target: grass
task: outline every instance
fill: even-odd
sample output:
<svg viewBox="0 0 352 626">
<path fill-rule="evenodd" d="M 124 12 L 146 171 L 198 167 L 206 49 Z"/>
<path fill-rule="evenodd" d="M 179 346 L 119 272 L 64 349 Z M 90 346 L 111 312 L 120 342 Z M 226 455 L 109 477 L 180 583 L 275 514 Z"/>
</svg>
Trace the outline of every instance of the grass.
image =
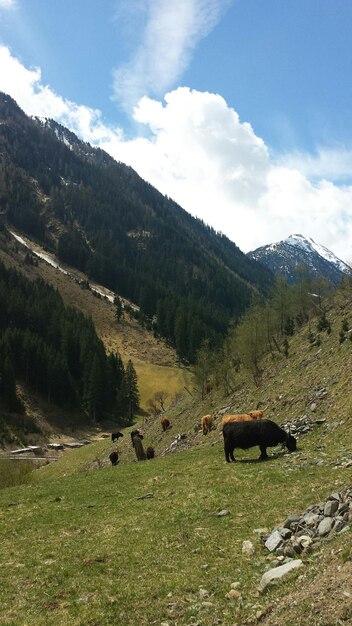
<svg viewBox="0 0 352 626">
<path fill-rule="evenodd" d="M 255 597 L 256 588 L 265 567 L 265 554 L 252 530 L 259 527 L 271 528 L 283 520 L 288 513 L 300 511 L 313 500 L 326 496 L 345 482 L 347 470 L 332 470 L 328 462 L 325 467 L 310 466 L 302 473 L 302 452 L 273 458 L 265 463 L 256 463 L 257 449 L 238 455 L 240 463 L 229 465 L 224 462 L 222 445 L 216 444 L 197 448 L 144 463 L 129 463 L 88 472 L 79 471 L 67 477 L 59 462 L 36 473 L 36 482 L 0 492 L 1 516 L 0 544 L 1 580 L 0 591 L 1 625 L 60 626 L 64 624 L 88 626 L 155 624 L 233 624 L 239 609 L 245 613 L 263 604 L 263 599 Z M 238 604 L 226 597 L 232 582 L 241 582 L 242 601 Z M 253 558 L 242 555 L 242 542 L 248 538 L 255 544 L 256 553 Z M 82 456 L 82 450 L 69 452 L 71 459 Z M 216 513 L 225 509 L 230 512 L 220 518 Z M 151 492 L 154 497 L 138 499 Z"/>
<path fill-rule="evenodd" d="M 9 460 L 0 456 L 0 489 L 1 489 L 27 483 L 30 479 L 33 468 L 33 462 L 20 460 L 21 459 Z"/>
</svg>

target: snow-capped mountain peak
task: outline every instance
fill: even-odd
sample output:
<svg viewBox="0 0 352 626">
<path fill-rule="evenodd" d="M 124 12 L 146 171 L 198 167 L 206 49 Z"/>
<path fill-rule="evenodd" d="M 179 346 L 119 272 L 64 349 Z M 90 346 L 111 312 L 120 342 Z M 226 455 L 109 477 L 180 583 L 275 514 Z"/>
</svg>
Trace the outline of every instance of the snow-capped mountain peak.
<svg viewBox="0 0 352 626">
<path fill-rule="evenodd" d="M 297 279 L 297 270 L 303 266 L 307 268 L 312 277 L 323 276 L 333 283 L 338 283 L 343 273 L 351 273 L 351 268 L 326 247 L 317 243 L 311 238 L 307 238 L 300 234 L 292 234 L 287 239 L 261 247 L 249 253 L 247 255 L 267 266 L 276 274 L 280 274 L 285 276 L 289 282 L 295 282 Z"/>
</svg>

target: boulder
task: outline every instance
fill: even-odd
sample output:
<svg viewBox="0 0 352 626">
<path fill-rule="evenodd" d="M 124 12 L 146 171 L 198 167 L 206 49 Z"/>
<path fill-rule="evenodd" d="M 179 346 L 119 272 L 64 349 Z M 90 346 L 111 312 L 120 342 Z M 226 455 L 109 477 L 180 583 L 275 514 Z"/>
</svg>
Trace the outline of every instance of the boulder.
<svg viewBox="0 0 352 626">
<path fill-rule="evenodd" d="M 288 574 L 297 569 L 302 567 L 303 563 L 301 559 L 295 559 L 277 567 L 271 569 L 264 573 L 261 579 L 259 586 L 259 591 L 262 592 L 268 587 L 280 581 L 285 578 Z"/>
</svg>

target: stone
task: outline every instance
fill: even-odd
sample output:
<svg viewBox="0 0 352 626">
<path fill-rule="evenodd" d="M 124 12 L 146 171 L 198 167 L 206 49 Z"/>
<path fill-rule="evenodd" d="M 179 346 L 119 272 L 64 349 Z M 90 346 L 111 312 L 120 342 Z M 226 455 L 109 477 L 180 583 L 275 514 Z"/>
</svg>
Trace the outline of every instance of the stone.
<svg viewBox="0 0 352 626">
<path fill-rule="evenodd" d="M 310 528 L 312 528 L 316 526 L 319 520 L 319 515 L 315 513 L 311 513 L 309 514 L 304 516 L 303 520 L 305 521 L 306 525 Z"/>
<path fill-rule="evenodd" d="M 349 510 L 349 505 L 346 501 L 345 503 L 340 504 L 338 509 L 338 513 L 341 514 L 342 514 Z"/>
<path fill-rule="evenodd" d="M 230 589 L 238 589 L 241 585 L 242 584 L 238 581 L 234 581 L 236 582 L 231 583 L 230 587 L 232 588 Z"/>
<path fill-rule="evenodd" d="M 289 528 L 291 529 L 296 526 L 300 519 L 301 519 L 300 515 L 290 515 L 286 520 L 284 524 L 284 528 Z"/>
<path fill-rule="evenodd" d="M 242 544 L 242 554 L 246 555 L 251 556 L 255 554 L 255 548 L 252 542 L 248 540 L 244 540 Z"/>
<path fill-rule="evenodd" d="M 325 517 L 320 523 L 318 527 L 318 532 L 319 536 L 324 536 L 328 534 L 331 530 L 333 525 L 333 519 L 330 517 Z"/>
<path fill-rule="evenodd" d="M 241 594 L 238 590 L 234 589 L 231 589 L 226 595 L 226 597 L 233 600 L 237 600 L 241 599 Z"/>
<path fill-rule="evenodd" d="M 297 541 L 293 541 L 292 546 L 296 556 L 296 554 L 300 554 L 302 552 L 303 548 L 299 542 Z"/>
<path fill-rule="evenodd" d="M 302 567 L 303 563 L 301 559 L 296 559 L 277 567 L 269 570 L 263 574 L 259 586 L 259 591 L 262 592 L 268 587 L 284 579 L 287 575 L 293 571 Z"/>
<path fill-rule="evenodd" d="M 311 545 L 312 543 L 312 538 L 308 535 L 302 535 L 298 540 L 298 542 L 303 549 L 305 549 Z"/>
<path fill-rule="evenodd" d="M 279 531 L 275 530 L 276 531 L 272 532 L 268 538 L 265 543 L 265 547 L 271 552 L 278 548 L 283 541 L 283 539 Z"/>
<path fill-rule="evenodd" d="M 221 517 L 228 515 L 230 513 L 229 510 L 224 510 L 226 509 L 222 510 L 221 511 L 216 513 L 216 516 Z"/>
<path fill-rule="evenodd" d="M 327 498 L 327 501 L 334 500 L 335 500 L 339 502 L 341 501 L 340 493 L 336 492 L 332 494 Z"/>
<path fill-rule="evenodd" d="M 289 539 L 292 535 L 292 530 L 284 527 L 279 529 L 279 532 L 283 539 L 285 540 Z"/>
<path fill-rule="evenodd" d="M 346 524 L 346 522 L 342 520 L 338 520 L 334 527 L 334 531 L 337 533 L 339 533 L 345 528 Z"/>
<path fill-rule="evenodd" d="M 325 505 L 324 510 L 324 516 L 328 517 L 332 517 L 337 511 L 339 506 L 339 501 L 337 500 L 328 500 Z"/>
</svg>

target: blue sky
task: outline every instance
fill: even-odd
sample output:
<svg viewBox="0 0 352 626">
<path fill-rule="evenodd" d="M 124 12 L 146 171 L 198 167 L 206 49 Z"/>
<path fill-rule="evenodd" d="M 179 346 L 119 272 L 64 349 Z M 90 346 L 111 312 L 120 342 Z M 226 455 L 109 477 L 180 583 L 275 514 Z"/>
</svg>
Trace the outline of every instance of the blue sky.
<svg viewBox="0 0 352 626">
<path fill-rule="evenodd" d="M 68 126 L 82 138 L 109 151 L 116 159 L 130 164 L 145 178 L 188 210 L 230 237 L 244 252 L 299 232 L 328 247 L 343 260 L 352 261 L 352 43 L 352 2 L 345 0 L 173 0 L 59 0 L 0 0 L 0 90 L 11 94 L 28 114 L 52 117 Z"/>
</svg>

